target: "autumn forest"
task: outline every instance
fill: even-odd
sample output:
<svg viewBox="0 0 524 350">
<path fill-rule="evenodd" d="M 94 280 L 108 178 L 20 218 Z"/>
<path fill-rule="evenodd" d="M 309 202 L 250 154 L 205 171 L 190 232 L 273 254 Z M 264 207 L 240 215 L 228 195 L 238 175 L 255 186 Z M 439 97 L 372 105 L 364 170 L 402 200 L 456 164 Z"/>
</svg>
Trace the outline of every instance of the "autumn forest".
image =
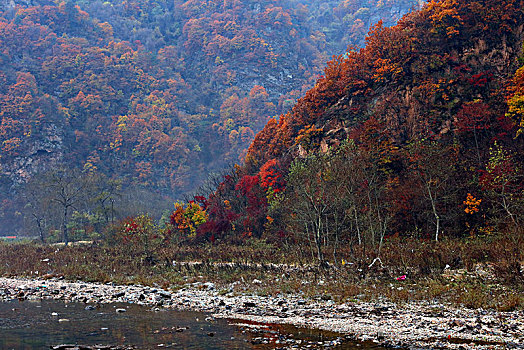
<svg viewBox="0 0 524 350">
<path fill-rule="evenodd" d="M 323 266 L 351 261 L 371 267 L 377 259 L 410 265 L 394 254 L 402 242 L 450 245 L 429 247 L 432 260 L 419 271 L 503 258 L 501 272 L 509 281 L 521 280 L 524 209 L 524 3 L 519 0 L 433 0 L 425 3 L 397 0 L 296 1 L 292 0 L 240 1 L 45 1 L 4 6 L 0 15 L 0 125 L 2 208 L 4 234 L 26 231 L 43 242 L 84 240 L 133 247 L 147 264 L 157 265 L 183 246 L 254 245 L 294 251 L 298 260 L 304 259 Z M 492 244 L 475 250 L 466 247 L 472 244 Z"/>
<path fill-rule="evenodd" d="M 0 5 L 0 139 L 1 233 L 6 234 L 35 229 L 34 220 L 35 203 L 25 202 L 18 197 L 32 198 L 25 192 L 47 176 L 52 169 L 63 168 L 96 179 L 88 207 L 71 206 L 71 216 L 75 211 L 85 222 L 80 226 L 97 226 L 96 231 L 100 231 L 100 221 L 108 209 L 95 198 L 119 195 L 118 219 L 148 211 L 158 218 L 164 211 L 172 209 L 172 201 L 184 199 L 205 183 L 209 176 L 237 163 L 241 164 L 255 135 L 270 119 L 290 110 L 297 99 L 313 86 L 331 55 L 344 53 L 349 45 L 362 45 L 369 26 L 383 16 L 390 26 L 418 3 L 409 0 L 367 1 L 334 1 L 324 2 L 284 0 L 274 1 L 71 1 L 3 1 Z M 61 219 L 47 221 L 46 231 L 58 230 Z M 23 230 L 19 224 L 22 217 L 30 223 Z M 75 225 L 68 214 L 67 225 Z M 54 210 L 50 204 L 41 210 Z"/>
</svg>

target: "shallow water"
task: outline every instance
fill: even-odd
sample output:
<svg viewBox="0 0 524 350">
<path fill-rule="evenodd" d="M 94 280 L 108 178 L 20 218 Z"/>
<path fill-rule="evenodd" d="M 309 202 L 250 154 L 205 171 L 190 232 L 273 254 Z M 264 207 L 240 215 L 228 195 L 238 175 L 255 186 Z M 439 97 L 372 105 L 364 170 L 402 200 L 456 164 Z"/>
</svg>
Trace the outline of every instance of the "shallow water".
<svg viewBox="0 0 524 350">
<path fill-rule="evenodd" d="M 341 338 L 338 334 L 278 325 L 258 325 L 254 331 L 242 321 L 211 319 L 205 313 L 178 311 L 152 311 L 148 308 L 127 304 L 100 305 L 92 310 L 86 310 L 86 304 L 71 303 L 67 304 L 59 301 L 13 301 L 0 304 L 0 349 L 48 349 L 52 346 L 63 344 L 132 346 L 138 349 L 159 349 L 163 348 L 188 349 L 259 349 L 302 348 L 359 349 L 384 349 L 369 344 L 344 342 L 341 346 L 325 347 L 329 342 Z M 126 309 L 126 312 L 116 312 L 117 309 Z"/>
</svg>

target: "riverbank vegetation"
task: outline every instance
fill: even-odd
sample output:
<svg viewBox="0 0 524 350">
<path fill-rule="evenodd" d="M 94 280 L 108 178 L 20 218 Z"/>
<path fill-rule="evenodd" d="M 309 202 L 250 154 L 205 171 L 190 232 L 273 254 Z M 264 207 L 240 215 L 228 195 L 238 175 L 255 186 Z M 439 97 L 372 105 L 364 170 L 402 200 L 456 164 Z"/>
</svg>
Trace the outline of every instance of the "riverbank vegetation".
<svg viewBox="0 0 524 350">
<path fill-rule="evenodd" d="M 39 278 L 63 277 L 68 280 L 124 284 L 140 284 L 171 289 L 203 286 L 207 282 L 215 283 L 218 291 L 270 295 L 302 292 L 306 296 L 332 299 L 338 302 L 349 301 L 386 299 L 400 302 L 418 300 L 436 300 L 470 308 L 493 308 L 504 311 L 524 308 L 524 278 L 521 265 L 524 248 L 524 232 L 514 232 L 510 235 L 492 235 L 488 237 L 473 237 L 466 239 L 444 239 L 439 242 L 428 240 L 391 238 L 385 240 L 379 261 L 372 249 L 344 247 L 340 249 L 338 263 L 333 261 L 323 266 L 316 265 L 307 247 L 296 245 L 283 247 L 252 238 L 241 245 L 219 244 L 184 245 L 168 244 L 158 235 L 162 233 L 148 225 L 147 230 L 137 234 L 148 234 L 148 239 L 119 237 L 112 243 L 87 243 L 66 246 L 62 245 L 16 244 L 0 243 L 0 275 Z"/>
</svg>

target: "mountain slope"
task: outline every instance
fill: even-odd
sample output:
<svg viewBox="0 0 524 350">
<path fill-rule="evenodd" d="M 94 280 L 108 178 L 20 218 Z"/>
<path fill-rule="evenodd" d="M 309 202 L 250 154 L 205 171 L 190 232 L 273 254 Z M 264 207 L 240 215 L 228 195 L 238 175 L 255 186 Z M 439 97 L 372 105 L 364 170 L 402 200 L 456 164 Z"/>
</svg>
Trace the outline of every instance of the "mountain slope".
<svg viewBox="0 0 524 350">
<path fill-rule="evenodd" d="M 122 178 L 127 182 L 152 188 L 176 197 L 195 188 L 208 174 L 231 162 L 239 161 L 256 132 L 260 130 L 270 117 L 287 110 L 294 100 L 314 82 L 323 64 L 332 53 L 343 52 L 347 44 L 359 44 L 364 34 L 346 26 L 350 20 L 364 26 L 379 17 L 386 17 L 391 24 L 417 3 L 411 0 L 396 0 L 374 5 L 366 1 L 346 2 L 332 1 L 324 3 L 286 0 L 272 1 L 114 1 L 6 1 L 0 3 L 1 59 L 0 78 L 2 82 L 0 104 L 2 156 L 0 163 L 6 187 L 22 183 L 33 175 L 59 163 Z M 338 39 L 351 34 L 352 39 L 341 46 Z"/>
<path fill-rule="evenodd" d="M 244 167 L 233 171 L 214 194 L 203 204 L 212 214 L 201 235 L 219 232 L 224 235 L 254 234 L 291 239 L 307 235 L 310 243 L 324 244 L 328 241 L 377 244 L 389 235 L 412 234 L 438 239 L 443 235 L 482 234 L 519 225 L 524 202 L 524 146 L 522 136 L 517 137 L 517 122 L 521 122 L 520 95 L 520 72 L 514 77 L 522 50 L 523 34 L 523 2 L 509 0 L 500 2 L 443 0 L 429 2 L 422 10 L 406 15 L 395 27 L 386 28 L 379 24 L 371 30 L 364 48 L 354 50 L 329 62 L 324 74 L 291 111 L 268 123 L 250 146 Z"/>
</svg>

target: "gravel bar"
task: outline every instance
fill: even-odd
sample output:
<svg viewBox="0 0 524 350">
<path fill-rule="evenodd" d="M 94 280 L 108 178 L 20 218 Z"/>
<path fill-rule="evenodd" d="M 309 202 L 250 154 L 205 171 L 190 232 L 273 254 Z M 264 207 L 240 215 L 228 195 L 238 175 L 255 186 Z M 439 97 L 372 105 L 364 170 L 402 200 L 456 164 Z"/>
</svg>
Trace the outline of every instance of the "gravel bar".
<svg viewBox="0 0 524 350">
<path fill-rule="evenodd" d="M 78 282 L 69 282 L 56 278 L 41 280 L 17 278 L 0 278 L 0 301 L 52 299 L 90 304 L 125 302 L 153 307 L 206 312 L 217 318 L 239 319 L 264 323 L 280 323 L 344 333 L 348 338 L 364 341 L 373 341 L 382 345 L 412 349 L 440 348 L 445 349 L 524 349 L 524 311 L 503 312 L 481 309 L 458 309 L 436 302 L 423 301 L 397 304 L 386 301 L 374 302 L 354 302 L 337 304 L 331 300 L 314 300 L 291 294 L 272 296 L 238 295 L 225 289 L 218 290 L 213 283 L 195 283 L 175 291 L 137 285 L 121 286 L 109 283 L 105 284 Z"/>
</svg>

